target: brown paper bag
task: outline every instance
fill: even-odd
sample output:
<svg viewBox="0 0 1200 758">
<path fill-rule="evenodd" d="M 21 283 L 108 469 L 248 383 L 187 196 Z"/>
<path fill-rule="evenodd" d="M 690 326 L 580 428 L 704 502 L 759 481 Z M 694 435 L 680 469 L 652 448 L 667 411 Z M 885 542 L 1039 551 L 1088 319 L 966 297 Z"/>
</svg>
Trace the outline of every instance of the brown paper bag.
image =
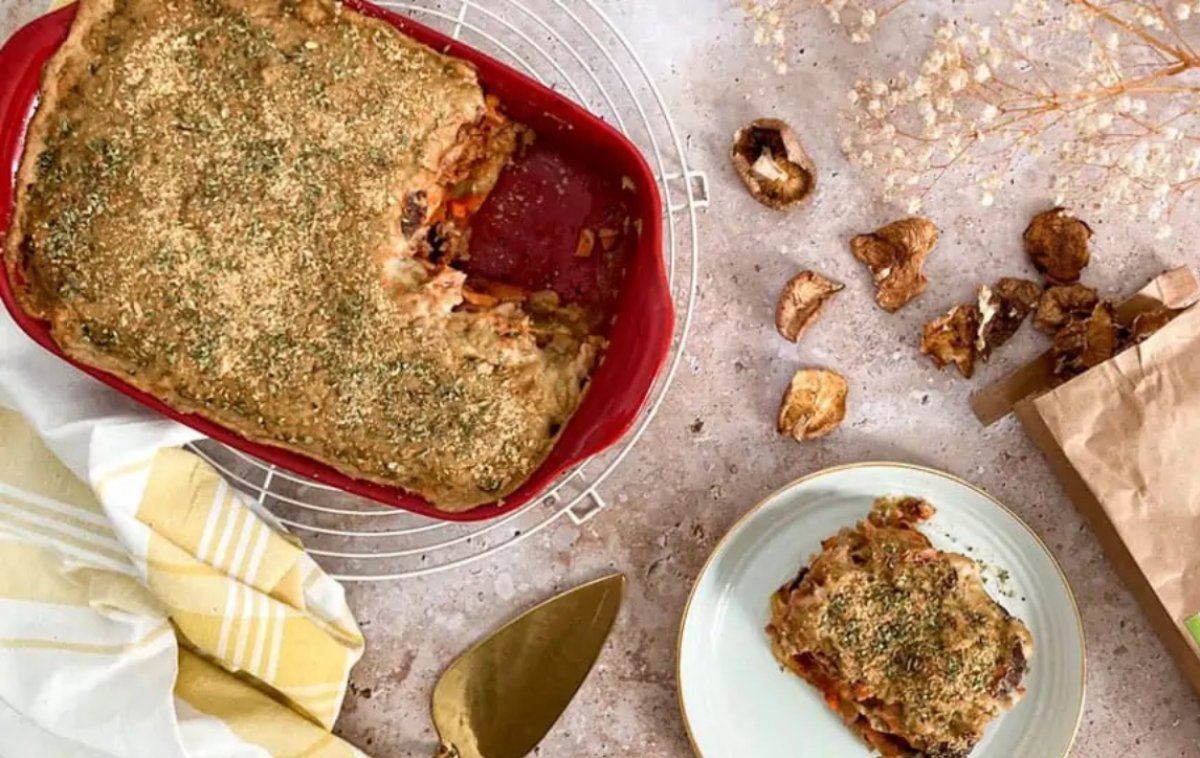
<svg viewBox="0 0 1200 758">
<path fill-rule="evenodd" d="M 971 398 L 971 406 L 977 417 L 985 426 L 989 426 L 1009 414 L 1021 400 L 1041 393 L 1054 386 L 1057 380 L 1053 373 L 1054 360 L 1050 350 L 1005 378 L 974 394 Z M 1200 300 L 1200 280 L 1190 268 L 1180 267 L 1166 272 L 1157 277 L 1139 292 L 1117 306 L 1117 318 L 1122 323 L 1129 323 L 1138 314 L 1162 306 L 1182 311 Z"/>
<path fill-rule="evenodd" d="M 1200 693 L 1200 539 L 1200 306 L 1191 306 L 1146 341 L 1058 387 L 1037 386 L 1048 366 L 1028 367 L 980 394 L 973 404 L 982 419 L 990 417 L 1019 396 L 1014 408 L 1033 441 L 1041 448 L 1070 497 L 1089 522 L 1108 555 L 1195 690 Z M 1163 302 L 1175 306 L 1191 305 L 1200 295 L 1200 283 L 1189 270 L 1170 272 L 1119 309 L 1127 317 Z"/>
</svg>

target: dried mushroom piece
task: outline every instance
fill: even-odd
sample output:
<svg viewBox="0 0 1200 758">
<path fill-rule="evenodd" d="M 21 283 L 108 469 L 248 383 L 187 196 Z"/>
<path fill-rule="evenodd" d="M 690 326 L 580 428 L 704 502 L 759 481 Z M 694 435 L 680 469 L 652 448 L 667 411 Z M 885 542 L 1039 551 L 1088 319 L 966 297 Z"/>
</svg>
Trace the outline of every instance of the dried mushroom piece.
<svg viewBox="0 0 1200 758">
<path fill-rule="evenodd" d="M 937 226 L 926 219 L 914 217 L 893 222 L 869 234 L 855 236 L 849 243 L 854 256 L 868 266 L 874 278 L 877 304 L 888 312 L 895 312 L 922 292 L 927 282 L 922 270 L 926 257 L 936 244 L 938 237 Z"/>
<path fill-rule="evenodd" d="M 1165 307 L 1159 307 L 1152 310 L 1138 314 L 1133 320 L 1129 327 L 1128 342 L 1132 344 L 1137 344 L 1147 339 L 1170 322 L 1178 312 Z"/>
<path fill-rule="evenodd" d="M 844 377 L 834 371 L 825 369 L 805 369 L 796 372 L 784 396 L 779 412 L 777 425 L 778 431 L 800 441 L 821 437 L 835 430 L 845 418 L 848 385 Z"/>
<path fill-rule="evenodd" d="M 1090 256 L 1088 244 L 1093 232 L 1087 224 L 1076 218 L 1063 208 L 1059 207 L 1036 215 L 1024 232 L 1025 249 L 1030 259 L 1038 270 L 1049 282 L 1057 284 L 1070 284 L 1078 281 L 1083 268 L 1087 266 Z"/>
<path fill-rule="evenodd" d="M 1055 359 L 1054 373 L 1061 378 L 1071 378 L 1113 357 L 1119 346 L 1119 329 L 1112 306 L 1105 301 L 1097 304 L 1089 316 L 1082 319 L 1075 319 L 1066 324 L 1055 336 L 1052 349 Z"/>
<path fill-rule="evenodd" d="M 786 283 L 780 295 L 776 308 L 775 321 L 779 333 L 787 340 L 796 342 L 819 315 L 824 305 L 831 297 L 844 288 L 843 284 L 828 279 L 810 270 L 806 270 L 795 276 Z"/>
<path fill-rule="evenodd" d="M 979 308 L 973 304 L 956 306 L 946 314 L 924 324 L 920 352 L 929 355 L 940 369 L 951 364 L 955 365 L 962 376 L 968 378 L 972 377 L 977 352 L 976 341 L 979 332 L 980 316 Z"/>
<path fill-rule="evenodd" d="M 980 316 L 976 340 L 976 350 L 981 360 L 988 361 L 993 350 L 1009 340 L 1036 306 L 1043 291 L 1037 283 L 1023 279 L 1006 277 L 999 280 L 993 289 L 981 284 L 978 289 L 978 308 Z"/>
<path fill-rule="evenodd" d="M 1039 330 L 1050 334 L 1054 334 L 1073 319 L 1086 318 L 1101 300 L 1095 290 L 1081 284 L 1049 287 L 1042 296 L 1033 319 L 1033 325 Z"/>
<path fill-rule="evenodd" d="M 777 210 L 785 210 L 803 203 L 811 197 L 816 181 L 815 167 L 792 129 L 782 119 L 762 118 L 739 130 L 735 135 L 731 156 L 734 167 L 752 196 L 760 203 Z"/>
<path fill-rule="evenodd" d="M 1082 358 L 1085 364 L 1090 367 L 1098 364 L 1112 357 L 1118 351 L 1119 337 L 1119 324 L 1117 320 L 1115 308 L 1112 303 L 1105 301 L 1096 306 L 1086 323 L 1087 348 Z"/>
<path fill-rule="evenodd" d="M 1027 316 L 1038 306 L 1043 290 L 1039 284 L 1027 279 L 1011 277 L 1003 277 L 997 283 L 994 289 L 1006 304 L 1023 309 Z"/>
</svg>

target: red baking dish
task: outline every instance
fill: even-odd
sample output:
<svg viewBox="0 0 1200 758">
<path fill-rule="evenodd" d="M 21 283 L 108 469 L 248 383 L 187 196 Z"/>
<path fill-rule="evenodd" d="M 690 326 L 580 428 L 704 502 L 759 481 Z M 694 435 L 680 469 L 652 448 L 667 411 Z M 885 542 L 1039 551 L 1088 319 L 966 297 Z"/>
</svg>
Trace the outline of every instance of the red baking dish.
<svg viewBox="0 0 1200 758">
<path fill-rule="evenodd" d="M 668 354 L 674 326 L 673 306 L 663 264 L 661 202 L 653 173 L 635 146 L 609 125 L 562 96 L 480 52 L 430 28 L 361 0 L 346 0 L 346 6 L 385 21 L 423 43 L 473 63 L 486 90 L 498 96 L 511 116 L 533 128 L 539 137 L 528 155 L 507 171 L 474 222 L 468 275 L 501 279 L 533 288 L 552 287 L 568 301 L 585 303 L 601 314 L 609 345 L 581 405 L 546 460 L 520 489 L 503 500 L 462 513 L 445 513 L 403 490 L 354 479 L 303 455 L 251 441 L 202 417 L 181 413 L 111 375 L 67 359 L 50 336 L 48 324 L 32 319 L 17 306 L 7 268 L 0 265 L 0 298 L 21 328 L 41 346 L 136 401 L 245 453 L 318 482 L 386 504 L 439 519 L 471 522 L 497 517 L 535 500 L 568 468 L 616 443 L 631 428 Z M 72 5 L 40 18 L 17 32 L 0 51 L 0 160 L 8 168 L 0 185 L 0 235 L 8 230 L 13 211 L 15 176 L 26 128 L 35 105 L 43 65 L 64 40 L 77 8 Z M 621 223 L 624 218 L 639 222 L 641 234 L 630 234 L 614 249 L 583 257 L 575 255 L 581 231 Z"/>
</svg>

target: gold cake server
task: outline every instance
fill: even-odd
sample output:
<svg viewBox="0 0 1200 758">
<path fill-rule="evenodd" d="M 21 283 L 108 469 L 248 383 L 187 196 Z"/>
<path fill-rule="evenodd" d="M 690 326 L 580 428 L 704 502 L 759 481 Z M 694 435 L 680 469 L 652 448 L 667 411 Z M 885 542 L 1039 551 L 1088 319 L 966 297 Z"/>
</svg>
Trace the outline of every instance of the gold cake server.
<svg viewBox="0 0 1200 758">
<path fill-rule="evenodd" d="M 521 758 L 531 752 L 559 718 L 591 670 L 607 638 L 620 607 L 625 580 L 623 575 L 614 574 L 582 585 L 547 600 L 506 623 L 450 664 L 435 686 L 432 701 L 432 717 L 442 743 L 437 758 Z"/>
</svg>

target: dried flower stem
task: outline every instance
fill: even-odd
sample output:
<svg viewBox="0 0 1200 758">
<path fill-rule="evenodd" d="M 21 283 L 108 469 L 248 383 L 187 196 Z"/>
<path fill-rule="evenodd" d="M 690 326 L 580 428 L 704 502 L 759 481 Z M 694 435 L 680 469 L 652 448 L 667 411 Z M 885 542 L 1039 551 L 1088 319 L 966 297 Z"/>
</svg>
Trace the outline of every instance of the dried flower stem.
<svg viewBox="0 0 1200 758">
<path fill-rule="evenodd" d="M 1200 56 L 1192 45 L 1200 36 L 1200 2 L 1178 3 L 1171 13 L 1155 0 L 1017 0 L 995 30 L 968 21 L 943 23 L 918 72 L 902 72 L 888 80 L 860 81 L 850 94 L 849 131 L 842 148 L 878 185 L 882 196 L 915 212 L 938 183 L 953 170 L 973 170 L 981 202 L 990 206 L 1006 175 L 1029 158 L 1047 154 L 1054 160 L 1056 200 L 1109 202 L 1156 221 L 1170 215 L 1200 179 Z"/>
<path fill-rule="evenodd" d="M 789 55 L 789 42 L 787 34 L 787 18 L 803 8 L 818 6 L 825 10 L 832 23 L 845 26 L 854 42 L 863 43 L 870 41 L 872 30 L 885 18 L 905 5 L 909 0 L 893 0 L 889 3 L 872 0 L 734 0 L 734 4 L 746 12 L 753 27 L 755 44 L 772 48 L 775 66 L 781 75 L 787 71 Z"/>
</svg>

